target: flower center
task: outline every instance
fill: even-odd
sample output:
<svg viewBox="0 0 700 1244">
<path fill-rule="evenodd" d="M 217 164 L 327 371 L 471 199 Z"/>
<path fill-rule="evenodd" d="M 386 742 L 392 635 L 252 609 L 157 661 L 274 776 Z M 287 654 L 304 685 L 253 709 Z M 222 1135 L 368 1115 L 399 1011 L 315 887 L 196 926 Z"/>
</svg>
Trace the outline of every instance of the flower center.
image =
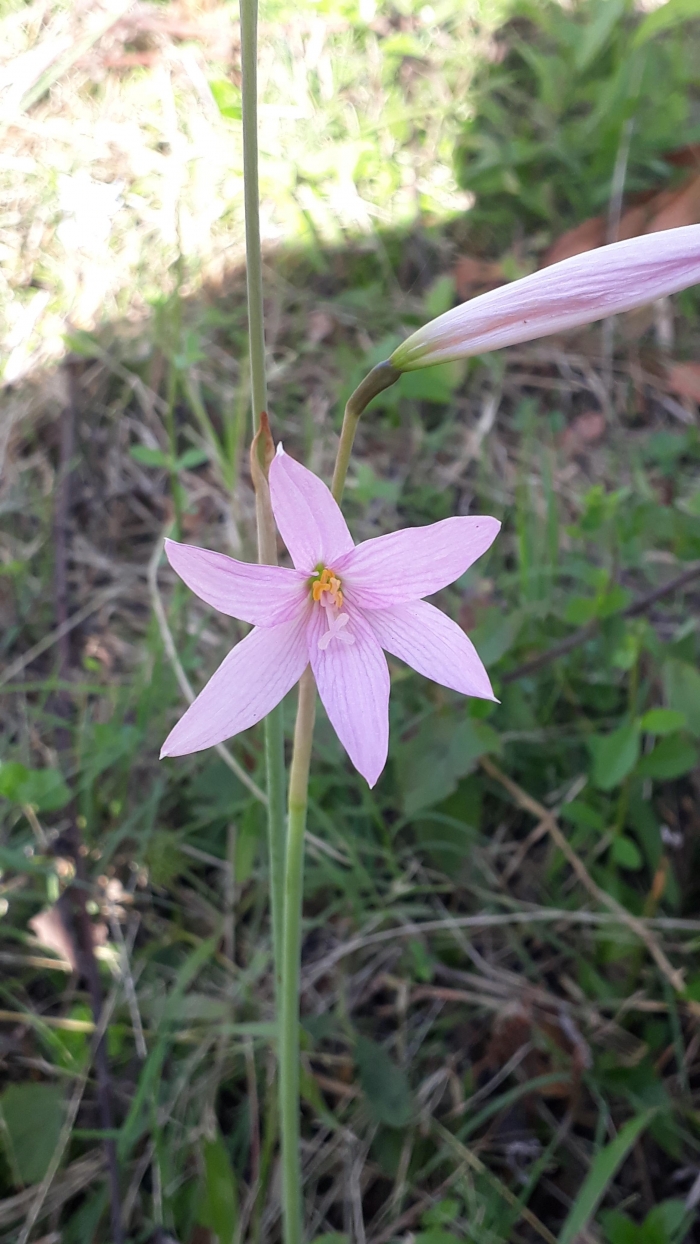
<svg viewBox="0 0 700 1244">
<path fill-rule="evenodd" d="M 314 602 L 321 603 L 325 608 L 330 604 L 341 610 L 343 602 L 343 594 L 341 590 L 341 581 L 330 568 L 322 568 L 312 582 L 312 595 Z M 323 594 L 328 594 L 326 598 Z"/>
<path fill-rule="evenodd" d="M 332 640 L 336 640 L 343 644 L 354 644 L 355 638 L 348 630 L 350 619 L 349 614 L 341 612 L 343 604 L 343 594 L 341 588 L 341 581 L 332 569 L 327 567 L 319 567 L 311 582 L 312 601 L 321 605 L 325 611 L 327 623 L 327 629 L 318 640 L 318 647 L 322 650 L 327 649 Z"/>
</svg>

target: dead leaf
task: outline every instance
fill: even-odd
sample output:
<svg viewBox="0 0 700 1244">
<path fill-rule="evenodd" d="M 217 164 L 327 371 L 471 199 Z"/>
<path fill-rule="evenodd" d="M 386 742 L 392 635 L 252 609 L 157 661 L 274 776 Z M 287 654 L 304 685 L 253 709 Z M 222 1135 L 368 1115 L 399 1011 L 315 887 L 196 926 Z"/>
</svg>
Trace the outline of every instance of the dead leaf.
<svg viewBox="0 0 700 1244">
<path fill-rule="evenodd" d="M 332 334 L 335 324 L 333 317 L 325 310 L 320 309 L 314 311 L 309 315 L 307 337 L 310 344 L 315 345 L 326 339 Z"/>
<path fill-rule="evenodd" d="M 68 962 L 74 971 L 82 971 L 82 953 L 75 927 L 74 898 L 69 886 L 60 896 L 55 904 L 39 913 L 28 921 L 28 925 L 41 945 L 53 951 L 64 962 Z M 89 922 L 94 946 L 104 946 L 107 940 L 107 927 L 103 921 Z"/>
<path fill-rule="evenodd" d="M 565 232 L 546 252 L 541 262 L 541 267 L 549 266 L 578 254 L 583 253 L 600 246 L 605 242 L 606 224 L 604 216 L 598 216 L 586 220 L 580 225 Z"/>
<path fill-rule="evenodd" d="M 453 273 L 455 282 L 456 294 L 460 300 L 464 300 L 478 292 L 484 292 L 504 283 L 506 279 L 501 263 L 466 256 L 462 256 L 457 261 Z"/>
<path fill-rule="evenodd" d="M 667 367 L 665 381 L 669 392 L 681 397 L 689 398 L 694 401 L 700 402 L 700 363 L 687 362 L 683 363 L 672 363 Z"/>
<path fill-rule="evenodd" d="M 604 436 L 606 428 L 606 422 L 603 414 L 596 410 L 590 410 L 582 413 L 565 429 L 560 439 L 560 446 L 565 453 L 572 454 L 579 452 L 586 447 L 597 442 Z"/>
<path fill-rule="evenodd" d="M 656 208 L 646 229 L 647 233 L 678 227 L 700 223 L 700 174 L 696 174 L 687 182 L 674 192 L 664 192 L 664 201 L 656 201 Z"/>
<path fill-rule="evenodd" d="M 700 222 L 700 174 L 695 172 L 679 186 L 654 192 L 647 191 L 635 197 L 626 208 L 620 217 L 615 240 L 621 241 L 644 234 Z M 608 220 L 607 213 L 591 218 L 560 236 L 545 253 L 540 266 L 544 267 L 606 244 L 608 232 Z M 698 160 L 694 148 L 686 148 L 667 159 L 681 166 L 696 165 Z"/>
<path fill-rule="evenodd" d="M 28 921 L 28 926 L 33 932 L 41 945 L 51 950 L 62 960 L 69 963 L 74 971 L 79 971 L 80 950 L 73 929 L 73 919 L 70 899 L 66 899 L 67 890 L 53 906 L 39 913 Z"/>
</svg>

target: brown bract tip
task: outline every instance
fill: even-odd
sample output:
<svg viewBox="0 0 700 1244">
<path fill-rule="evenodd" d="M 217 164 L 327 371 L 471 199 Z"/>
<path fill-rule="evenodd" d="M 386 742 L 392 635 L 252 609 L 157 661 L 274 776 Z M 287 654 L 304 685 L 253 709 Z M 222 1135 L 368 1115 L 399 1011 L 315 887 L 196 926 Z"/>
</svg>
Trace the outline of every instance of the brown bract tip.
<svg viewBox="0 0 700 1244">
<path fill-rule="evenodd" d="M 261 474 L 267 479 L 269 468 L 275 454 L 275 446 L 271 431 L 269 417 L 267 411 L 262 411 L 260 416 L 259 427 L 252 441 L 250 453 L 251 459 L 251 471 L 254 485 L 257 489 L 259 474 Z"/>
</svg>

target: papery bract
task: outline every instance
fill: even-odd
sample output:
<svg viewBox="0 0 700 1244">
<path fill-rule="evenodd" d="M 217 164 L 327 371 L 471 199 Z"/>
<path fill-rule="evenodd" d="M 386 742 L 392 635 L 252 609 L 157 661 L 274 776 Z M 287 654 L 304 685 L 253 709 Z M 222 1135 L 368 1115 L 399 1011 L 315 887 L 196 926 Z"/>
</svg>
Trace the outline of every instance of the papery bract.
<svg viewBox="0 0 700 1244">
<path fill-rule="evenodd" d="M 700 225 L 689 225 L 618 242 L 572 257 L 475 298 L 442 314 L 409 336 L 393 353 L 388 361 L 400 373 L 506 347 L 579 326 L 641 306 L 700 282 Z"/>
<path fill-rule="evenodd" d="M 165 741 L 162 756 L 182 755 L 212 746 L 260 721 L 286 695 L 310 662 L 327 715 L 356 767 L 373 786 L 385 765 L 388 746 L 389 671 L 383 649 L 405 661 L 422 674 L 460 693 L 493 700 L 489 677 L 470 640 L 456 623 L 421 598 L 435 593 L 462 575 L 492 544 L 501 524 L 492 517 L 452 517 L 426 527 L 401 530 L 355 546 L 341 511 L 323 481 L 279 449 L 270 469 L 271 499 L 276 522 L 294 563 L 294 569 L 243 563 L 214 552 L 167 540 L 166 552 L 171 565 L 196 595 L 222 612 L 254 624 L 254 630 L 232 650 Z"/>
</svg>

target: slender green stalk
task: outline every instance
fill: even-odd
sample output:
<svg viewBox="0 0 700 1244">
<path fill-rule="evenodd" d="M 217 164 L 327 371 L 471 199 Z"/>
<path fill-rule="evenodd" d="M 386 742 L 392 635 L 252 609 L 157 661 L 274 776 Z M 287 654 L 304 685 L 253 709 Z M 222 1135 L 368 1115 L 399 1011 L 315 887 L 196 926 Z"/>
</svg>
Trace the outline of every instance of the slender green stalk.
<svg viewBox="0 0 700 1244">
<path fill-rule="evenodd" d="M 345 410 L 331 488 L 332 494 L 337 502 L 341 500 L 358 422 L 371 399 L 400 379 L 401 372 L 394 368 L 390 362 L 386 361 L 374 367 L 353 393 L 347 403 Z"/>
<path fill-rule="evenodd" d="M 254 433 L 258 434 L 262 415 L 267 407 L 261 244 L 260 239 L 257 124 L 257 0 L 240 0 L 245 223 L 249 337 L 253 425 Z M 268 806 L 268 832 L 273 943 L 276 982 L 279 978 L 284 887 L 285 829 L 285 784 L 283 710 L 281 705 L 267 716 L 264 727 Z M 273 564 L 277 561 L 275 528 L 267 487 L 256 486 L 256 508 L 259 561 Z"/>
<path fill-rule="evenodd" d="M 303 1237 L 299 1113 L 299 999 L 304 838 L 308 803 L 308 784 L 316 702 L 316 688 L 311 668 L 307 667 L 299 685 L 299 695 L 289 785 L 289 803 L 285 887 L 283 954 L 280 1006 L 280 1047 L 279 1064 L 284 1238 L 285 1244 L 300 1244 Z"/>
</svg>

